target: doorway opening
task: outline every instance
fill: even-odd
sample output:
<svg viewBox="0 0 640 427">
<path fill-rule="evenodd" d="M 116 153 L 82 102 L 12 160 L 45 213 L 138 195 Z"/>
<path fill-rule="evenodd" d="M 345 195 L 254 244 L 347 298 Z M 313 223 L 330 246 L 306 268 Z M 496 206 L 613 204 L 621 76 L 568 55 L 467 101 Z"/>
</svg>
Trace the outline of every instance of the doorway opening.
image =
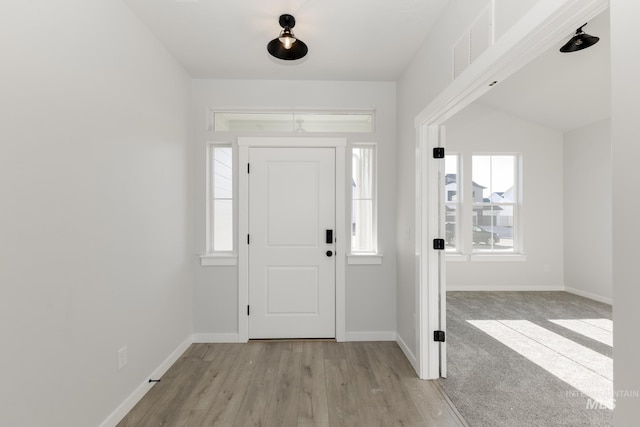
<svg viewBox="0 0 640 427">
<path fill-rule="evenodd" d="M 496 108 L 490 101 L 470 104 L 487 91 L 478 86 L 476 95 L 450 110 L 439 111 L 440 119 L 434 112 L 430 123 L 422 122 L 422 143 L 432 143 L 425 146 L 427 153 L 432 146 L 446 145 L 448 153 L 463 154 L 466 159 L 455 173 L 460 181 L 465 180 L 466 188 L 456 190 L 445 186 L 454 182 L 450 174 L 431 166 L 433 177 L 440 173 L 439 200 L 430 199 L 439 205 L 437 209 L 427 204 L 426 208 L 443 219 L 442 224 L 436 224 L 433 228 L 444 235 L 447 231 L 456 231 L 456 239 L 449 243 L 448 266 L 432 259 L 429 266 L 442 269 L 437 276 L 440 282 L 431 284 L 445 301 L 442 305 L 448 307 L 455 315 L 455 320 L 444 318 L 441 324 L 449 325 L 447 337 L 452 346 L 448 348 L 449 362 L 457 356 L 453 352 L 461 352 L 461 345 L 475 354 L 476 361 L 483 351 L 473 337 L 468 336 L 460 342 L 460 337 L 453 336 L 455 323 L 462 318 L 467 327 L 479 334 L 475 338 L 484 336 L 494 348 L 508 349 L 511 354 L 518 354 L 513 360 L 525 360 L 535 368 L 528 369 L 539 373 L 528 379 L 539 379 L 551 371 L 556 379 L 556 391 L 549 385 L 546 390 L 547 394 L 558 392 L 574 405 L 581 406 L 577 412 L 584 415 L 586 409 L 595 409 L 594 413 L 606 417 L 612 403 L 611 387 L 611 348 L 609 342 L 611 334 L 611 306 L 558 291 L 565 290 L 564 273 L 561 262 L 554 265 L 554 260 L 563 259 L 563 241 L 573 236 L 563 237 L 562 205 L 578 202 L 574 196 L 568 203 L 562 196 L 563 168 L 561 155 L 564 135 L 571 135 L 572 129 L 559 130 L 559 145 L 550 151 L 559 151 L 561 159 L 550 159 L 547 155 L 548 169 L 537 173 L 555 176 L 547 182 L 547 190 L 552 193 L 554 179 L 560 195 L 555 203 L 550 196 L 546 203 L 540 203 L 538 191 L 531 183 L 537 179 L 526 179 L 536 176 L 532 166 L 544 165 L 545 155 L 536 158 L 536 153 L 521 153 L 516 147 L 519 139 L 527 139 L 522 132 L 507 144 L 507 148 L 497 146 L 494 141 L 484 145 L 479 141 L 483 137 L 477 132 L 472 132 L 469 127 L 465 130 L 474 134 L 475 140 L 470 143 L 474 147 L 467 149 L 461 144 L 451 143 L 463 132 L 449 124 L 455 123 L 457 113 L 488 117 L 500 115 L 505 112 L 495 112 Z M 515 155 L 521 156 L 525 179 L 524 193 L 520 199 L 507 197 L 508 188 L 496 188 L 483 196 L 474 206 L 473 190 L 482 191 L 473 184 L 486 188 L 473 172 L 474 156 L 508 156 Z M 546 240 L 551 247 L 556 240 L 560 246 L 559 253 L 554 255 L 554 248 L 548 248 L 549 259 L 540 259 L 535 236 L 526 226 L 538 223 L 538 234 L 545 234 L 547 228 L 556 229 L 556 238 L 551 237 Z M 510 207 L 523 201 L 524 223 L 499 223 L 499 213 L 509 213 L 505 206 Z M 547 292 L 513 292 L 534 290 L 524 286 L 517 290 L 521 282 L 535 280 L 537 274 L 540 280 L 556 275 L 559 279 L 556 283 L 547 282 L 547 288 L 539 287 L 535 290 Z M 544 364 L 550 357 L 538 359 L 527 351 L 539 344 L 562 361 L 545 368 Z M 500 375 L 508 371 L 509 361 L 493 358 L 495 366 L 478 370 L 485 372 L 477 374 L 485 379 L 485 389 L 494 377 L 487 378 L 486 372 L 496 369 Z M 486 217 L 482 220 L 489 222 L 480 226 L 491 237 L 491 242 L 477 242 L 473 234 L 480 218 L 472 215 L 481 213 Z M 555 220 L 560 224 L 553 225 L 553 215 L 547 216 L 545 225 L 540 225 L 540 216 L 532 215 L 532 210 L 552 209 L 558 205 L 560 214 Z M 452 221 L 451 230 L 447 230 L 445 225 L 456 209 L 460 210 L 466 190 L 466 213 L 462 224 Z M 509 273 L 522 269 L 522 263 L 536 264 L 536 274 L 523 275 L 521 280 L 509 280 Z M 603 4 L 600 8 L 587 11 L 582 10 L 577 14 L 595 28 L 599 17 L 595 18 L 607 5 Z M 498 243 L 503 236 L 510 242 L 511 260 L 487 259 L 492 255 L 508 255 L 499 253 L 502 248 Z M 539 307 L 549 306 L 549 310 L 537 309 L 536 313 L 545 313 L 546 318 L 532 317 L 516 309 L 536 306 L 536 299 L 544 301 Z M 567 291 L 604 302 L 609 298 L 593 292 L 573 288 L 572 283 L 567 283 Z M 590 372 L 598 372 L 598 379 L 602 384 L 592 379 L 585 382 L 591 387 L 581 387 L 579 383 L 591 374 L 575 377 L 570 376 L 581 370 L 580 366 Z M 460 375 L 454 364 L 447 366 L 446 357 L 440 357 L 441 376 Z M 515 402 L 527 394 L 515 386 L 507 392 Z M 583 313 L 554 311 L 563 305 L 567 307 L 578 306 L 583 307 Z M 547 47 L 554 46 L 571 34 L 571 29 L 567 28 L 566 34 L 556 40 L 549 40 Z M 445 295 L 451 283 L 456 283 L 455 291 L 447 304 Z M 499 81 L 506 86 L 512 73 L 507 73 Z M 596 129 L 606 129 L 600 117 L 594 125 Z M 579 138 L 591 130 L 577 131 L 573 138 Z M 565 362 L 573 366 L 564 370 L 557 368 Z M 474 288 L 474 273 L 482 284 Z M 446 143 L 441 140 L 445 130 L 439 125 L 446 125 Z M 497 313 L 489 315 L 490 308 L 502 308 Z M 505 298 L 502 305 L 497 303 L 501 298 L 510 296 L 514 299 Z M 502 395 L 501 402 L 508 402 L 507 395 Z M 529 60 L 538 57 L 537 53 L 529 55 Z M 594 370 L 590 364 L 597 364 L 600 368 Z M 582 123 L 581 127 L 587 127 L 592 123 Z M 611 228 L 600 222 L 605 230 Z M 532 383 L 522 380 L 520 385 Z M 522 113 L 516 120 L 523 121 Z M 424 170 L 429 174 L 429 163 Z M 451 200 L 446 196 L 450 194 L 455 195 Z M 445 268 L 447 277 L 446 285 L 444 280 Z M 520 229 L 508 229 L 518 225 Z M 487 310 L 473 310 L 479 307 Z M 504 391 L 505 383 L 500 386 Z M 605 76 L 607 84 L 610 79 Z M 488 291 L 504 291 L 494 293 Z"/>
</svg>

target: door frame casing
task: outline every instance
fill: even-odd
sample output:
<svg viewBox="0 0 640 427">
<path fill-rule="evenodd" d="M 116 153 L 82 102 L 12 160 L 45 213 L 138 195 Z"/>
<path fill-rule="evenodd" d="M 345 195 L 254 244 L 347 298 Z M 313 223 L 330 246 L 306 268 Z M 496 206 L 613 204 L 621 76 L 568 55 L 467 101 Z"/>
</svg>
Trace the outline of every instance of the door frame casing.
<svg viewBox="0 0 640 427">
<path fill-rule="evenodd" d="M 346 338 L 346 246 L 347 239 L 346 230 L 346 171 L 345 167 L 346 155 L 346 138 L 306 137 L 238 137 L 238 181 L 239 185 L 238 218 L 238 342 L 249 342 L 249 321 L 246 308 L 249 303 L 249 262 L 248 245 L 242 237 L 249 234 L 249 175 L 244 169 L 244 165 L 249 163 L 249 150 L 254 147 L 269 148 L 335 148 L 335 221 L 336 236 L 335 249 L 335 337 L 337 342 L 344 342 Z"/>
<path fill-rule="evenodd" d="M 502 81 L 570 34 L 583 23 L 589 20 L 608 8 L 608 0 L 540 0 L 522 19 L 486 52 L 472 64 L 449 86 L 415 117 L 416 141 L 416 164 L 415 177 L 417 202 L 415 208 L 416 252 L 416 309 L 418 314 L 416 356 L 416 370 L 420 379 L 436 379 L 440 377 L 440 357 L 446 357 L 446 350 L 440 353 L 440 343 L 433 342 L 433 332 L 439 329 L 446 313 L 439 313 L 439 294 L 446 295 L 446 284 L 444 278 L 446 267 L 439 254 L 434 253 L 431 244 L 443 225 L 439 219 L 440 215 L 437 167 L 432 156 L 432 148 L 440 146 L 440 125 L 490 90 L 494 83 Z"/>
</svg>

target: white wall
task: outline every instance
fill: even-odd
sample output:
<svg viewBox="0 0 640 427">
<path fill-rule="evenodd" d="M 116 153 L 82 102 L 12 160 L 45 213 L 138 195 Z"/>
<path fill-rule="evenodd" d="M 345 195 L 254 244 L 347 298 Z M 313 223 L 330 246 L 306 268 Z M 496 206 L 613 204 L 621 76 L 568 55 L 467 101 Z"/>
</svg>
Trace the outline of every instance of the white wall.
<svg viewBox="0 0 640 427">
<path fill-rule="evenodd" d="M 640 282 L 638 274 L 638 243 L 640 239 L 640 229 L 638 225 L 638 213 L 640 209 L 640 201 L 638 194 L 640 147 L 640 129 L 638 125 L 637 107 L 640 96 L 640 87 L 637 77 L 640 73 L 640 48 L 628 42 L 637 34 L 637 18 L 640 14 L 640 3 L 623 0 L 610 0 L 611 29 L 612 95 L 612 136 L 613 240 L 614 356 L 614 390 L 619 391 L 640 391 L 640 370 L 637 365 L 640 358 L 640 343 L 637 338 L 640 313 L 637 306 L 640 299 Z M 614 425 L 619 426 L 636 425 L 640 416 L 639 397 L 626 397 L 621 394 L 616 396 L 616 408 L 614 412 Z"/>
<path fill-rule="evenodd" d="M 195 119 L 196 197 L 196 251 L 205 254 L 205 147 L 207 142 L 222 142 L 235 143 L 242 134 L 227 132 L 212 132 L 208 130 L 209 109 L 241 108 L 260 109 L 325 109 L 374 108 L 376 115 L 376 130 L 374 134 L 347 134 L 348 143 L 361 142 L 378 142 L 378 240 L 379 250 L 384 256 L 382 265 L 347 266 L 346 289 L 346 320 L 347 338 L 381 332 L 393 337 L 395 329 L 395 205 L 396 173 L 395 82 L 271 81 L 235 80 L 193 80 L 193 112 Z M 237 268 L 233 267 L 197 267 L 195 286 L 195 330 L 200 340 L 228 340 L 238 333 L 237 316 L 238 307 Z M 350 161 L 347 161 L 347 176 L 350 176 Z M 351 186 L 348 182 L 347 197 L 351 196 Z M 346 203 L 349 210 L 351 205 L 350 198 Z M 350 209 L 346 221 L 350 223 Z"/>
<path fill-rule="evenodd" d="M 494 6 L 495 16 L 494 35 L 496 40 L 502 37 L 511 27 L 516 22 L 530 10 L 536 2 L 528 0 L 494 0 Z"/>
<path fill-rule="evenodd" d="M 190 258 L 192 228 L 187 144 L 189 79 L 183 71 L 119 0 L 0 2 L 0 108 L 2 124 L 0 131 L 0 331 L 2 337 L 0 397 L 0 425 L 28 427 L 52 426 L 81 427 L 100 425 L 191 334 L 192 268 Z M 128 365 L 117 371 L 117 349 L 128 345 Z"/>
<path fill-rule="evenodd" d="M 488 1 L 451 0 L 398 83 L 398 152 L 397 156 L 398 172 L 397 248 L 398 254 L 397 331 L 409 351 L 416 352 L 415 319 L 417 295 L 416 278 L 416 246 L 414 237 L 415 211 L 415 165 L 416 131 L 414 124 L 415 117 L 452 83 L 452 47 L 463 33 L 490 2 Z M 496 5 L 495 15 L 497 20 L 494 25 L 499 29 L 498 37 L 507 32 L 530 7 L 519 2 L 518 6 L 507 6 L 511 2 L 499 1 Z M 531 8 L 537 2 L 531 1 Z"/>
<path fill-rule="evenodd" d="M 561 132 L 532 123 L 476 102 L 467 107 L 446 122 L 446 152 L 461 154 L 467 166 L 465 172 L 469 173 L 472 154 L 519 153 L 522 158 L 522 189 L 523 203 L 521 213 L 523 247 L 526 261 L 484 261 L 458 257 L 449 256 L 446 264 L 447 290 L 563 290 L 563 157 L 562 150 L 563 136 Z M 459 219 L 470 229 L 471 219 L 470 212 L 468 217 Z"/>
<path fill-rule="evenodd" d="M 566 133 L 564 137 L 564 252 L 565 274 L 564 283 L 567 290 L 588 297 L 611 303 L 612 299 L 612 281 L 611 188 L 611 129 L 610 120 L 605 120 Z"/>
</svg>

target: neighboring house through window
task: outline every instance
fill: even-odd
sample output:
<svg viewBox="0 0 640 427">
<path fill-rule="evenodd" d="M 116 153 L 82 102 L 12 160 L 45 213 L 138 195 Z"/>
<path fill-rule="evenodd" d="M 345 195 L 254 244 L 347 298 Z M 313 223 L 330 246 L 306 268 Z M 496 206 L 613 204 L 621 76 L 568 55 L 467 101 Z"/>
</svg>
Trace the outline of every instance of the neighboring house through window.
<svg viewBox="0 0 640 427">
<path fill-rule="evenodd" d="M 514 252 L 516 235 L 517 217 L 517 156 L 509 154 L 501 154 L 497 155 L 473 155 L 472 160 L 472 180 L 474 184 L 474 193 L 472 219 L 473 245 L 473 252 Z"/>
<path fill-rule="evenodd" d="M 458 154 L 447 154 L 445 158 L 445 239 L 447 244 L 446 249 L 447 252 L 459 252 L 459 246 L 457 237 L 459 234 L 459 218 L 461 199 L 461 193 L 458 182 L 460 175 L 460 160 Z"/>
<path fill-rule="evenodd" d="M 445 159 L 445 191 L 444 195 L 445 211 L 445 239 L 447 243 L 447 252 L 465 254 L 472 253 L 485 254 L 522 253 L 522 248 L 519 240 L 520 232 L 519 223 L 521 192 L 519 181 L 519 154 L 476 154 L 471 156 L 470 180 L 462 174 L 462 154 L 448 154 Z"/>
</svg>

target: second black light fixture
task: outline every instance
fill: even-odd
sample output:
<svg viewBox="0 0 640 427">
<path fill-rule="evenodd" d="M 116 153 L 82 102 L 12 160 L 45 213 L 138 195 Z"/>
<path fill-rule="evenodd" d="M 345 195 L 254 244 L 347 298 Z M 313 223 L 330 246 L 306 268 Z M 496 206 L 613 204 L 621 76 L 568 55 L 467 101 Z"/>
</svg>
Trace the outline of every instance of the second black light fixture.
<svg viewBox="0 0 640 427">
<path fill-rule="evenodd" d="M 589 35 L 583 32 L 582 28 L 588 24 L 585 23 L 584 25 L 577 29 L 575 35 L 564 45 L 560 48 L 560 52 L 566 53 L 578 51 L 589 47 L 595 44 L 599 41 L 599 37 Z"/>
</svg>

